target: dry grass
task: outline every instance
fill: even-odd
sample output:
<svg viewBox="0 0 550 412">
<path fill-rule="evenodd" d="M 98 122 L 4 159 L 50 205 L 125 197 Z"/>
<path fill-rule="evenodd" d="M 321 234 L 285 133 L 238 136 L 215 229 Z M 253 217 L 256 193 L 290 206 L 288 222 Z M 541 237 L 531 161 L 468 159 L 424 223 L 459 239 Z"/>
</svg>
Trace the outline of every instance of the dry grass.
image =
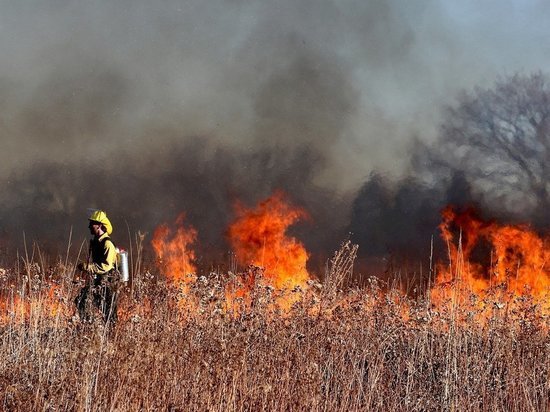
<svg viewBox="0 0 550 412">
<path fill-rule="evenodd" d="M 349 249 L 333 262 L 325 293 L 321 285 L 312 286 L 302 299 L 289 314 L 277 314 L 270 303 L 276 298 L 274 290 L 259 286 L 253 291 L 252 304 L 233 312 L 224 306 L 225 277 L 216 275 L 199 279 L 187 298 L 187 311 L 177 309 L 178 290 L 163 283 L 156 275 L 143 271 L 121 297 L 122 321 L 110 332 L 99 323 L 84 326 L 72 318 L 72 301 L 79 288 L 72 283 L 73 265 L 63 260 L 49 268 L 29 260 L 18 267 L 0 272 L 0 293 L 4 302 L 0 332 L 0 410 L 138 411 L 271 410 L 345 411 L 354 410 L 406 411 L 451 410 L 545 411 L 550 409 L 550 347 L 548 330 L 532 310 L 514 321 L 496 312 L 485 326 L 455 319 L 469 317 L 435 310 L 422 300 L 411 302 L 394 291 L 382 294 L 374 279 L 366 288 L 341 291 L 343 279 L 335 270 L 350 270 L 349 259 L 355 251 Z M 56 292 L 51 294 L 51 284 L 56 284 Z"/>
</svg>

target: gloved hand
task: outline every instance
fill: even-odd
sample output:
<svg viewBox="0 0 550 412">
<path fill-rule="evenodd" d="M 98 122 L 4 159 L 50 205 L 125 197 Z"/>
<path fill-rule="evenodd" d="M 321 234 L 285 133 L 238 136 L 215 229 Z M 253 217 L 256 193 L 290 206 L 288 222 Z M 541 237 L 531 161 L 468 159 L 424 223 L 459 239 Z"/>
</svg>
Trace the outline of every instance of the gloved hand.
<svg viewBox="0 0 550 412">
<path fill-rule="evenodd" d="M 82 262 L 77 265 L 77 269 L 81 271 L 88 271 L 88 264 L 83 262 Z"/>
</svg>

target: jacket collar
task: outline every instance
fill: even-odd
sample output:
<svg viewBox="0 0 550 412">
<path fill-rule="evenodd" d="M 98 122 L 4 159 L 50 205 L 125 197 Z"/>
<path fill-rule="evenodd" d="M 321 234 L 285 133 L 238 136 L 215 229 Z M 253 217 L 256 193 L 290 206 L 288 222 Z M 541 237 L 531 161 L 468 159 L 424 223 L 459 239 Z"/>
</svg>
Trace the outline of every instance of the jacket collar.
<svg viewBox="0 0 550 412">
<path fill-rule="evenodd" d="M 108 237 L 108 233 L 106 232 L 98 238 L 97 239 L 98 241 L 102 241 L 104 239 Z"/>
</svg>

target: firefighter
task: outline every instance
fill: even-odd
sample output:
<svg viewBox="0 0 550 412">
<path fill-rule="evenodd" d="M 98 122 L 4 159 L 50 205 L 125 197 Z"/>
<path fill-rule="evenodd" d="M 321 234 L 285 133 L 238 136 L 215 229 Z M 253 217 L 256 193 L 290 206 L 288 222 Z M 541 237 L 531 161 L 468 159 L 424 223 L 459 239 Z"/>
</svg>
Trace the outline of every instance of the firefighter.
<svg viewBox="0 0 550 412">
<path fill-rule="evenodd" d="M 116 265 L 117 253 L 116 248 L 110 237 L 113 230 L 112 225 L 105 212 L 100 210 L 93 211 L 89 218 L 89 228 L 93 237 L 90 241 L 88 257 L 87 261 L 79 263 L 77 267 L 80 271 L 84 272 L 86 276 L 86 281 L 85 285 L 81 290 L 75 301 L 81 321 L 90 321 L 90 314 L 87 309 L 88 299 L 92 299 L 93 306 L 97 307 L 101 312 L 105 322 L 115 323 L 117 319 L 117 274 Z"/>
</svg>

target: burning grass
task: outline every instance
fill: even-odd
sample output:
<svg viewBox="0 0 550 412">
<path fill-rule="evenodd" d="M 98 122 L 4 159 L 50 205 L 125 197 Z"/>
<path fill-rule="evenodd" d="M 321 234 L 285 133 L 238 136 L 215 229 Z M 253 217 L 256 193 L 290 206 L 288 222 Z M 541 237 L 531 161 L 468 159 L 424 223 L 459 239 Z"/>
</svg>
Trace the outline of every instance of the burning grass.
<svg viewBox="0 0 550 412">
<path fill-rule="evenodd" d="M 311 281 L 307 290 L 287 291 L 300 296 L 288 311 L 274 305 L 279 291 L 265 285 L 259 268 L 247 300 L 242 299 L 228 306 L 224 296 L 237 275 L 210 274 L 187 284 L 186 297 L 189 306 L 178 305 L 181 289 L 152 270 L 135 273 L 133 284 L 121 294 L 121 319 L 113 330 L 108 331 L 99 322 L 84 326 L 74 319 L 73 299 L 79 288 L 72 283 L 74 267 L 60 262 L 48 268 L 33 262 L 22 271 L 2 269 L 0 287 L 2 299 L 0 337 L 0 405 L 3 410 L 312 410 L 517 410 L 548 410 L 550 397 L 549 374 L 550 345 L 547 328 L 531 302 L 525 302 L 525 311 L 514 317 L 497 308 L 481 325 L 457 304 L 452 311 L 438 310 L 426 300 L 410 300 L 395 290 L 384 291 L 373 277 L 366 287 L 342 290 L 342 282 L 354 256 L 353 246 L 346 244 L 333 260 L 325 284 Z"/>
<path fill-rule="evenodd" d="M 142 262 L 143 234 L 136 237 L 136 252 L 131 283 L 120 290 L 119 323 L 108 330 L 99 319 L 83 325 L 76 316 L 73 301 L 81 286 L 74 282 L 74 266 L 67 257 L 48 267 L 41 253 L 37 261 L 27 257 L 10 269 L 0 269 L 0 406 L 5 410 L 155 411 L 160 410 L 289 410 L 334 411 L 367 410 L 395 411 L 484 410 L 536 411 L 550 410 L 549 270 L 547 242 L 525 227 L 501 226 L 447 209 L 441 229 L 449 248 L 449 263 L 437 265 L 428 287 L 414 299 L 372 277 L 363 287 L 349 287 L 358 246 L 346 242 L 330 261 L 322 284 L 306 271 L 307 251 L 298 240 L 287 235 L 287 228 L 307 213 L 288 204 L 280 193 L 250 209 L 237 205 L 237 218 L 228 231 L 229 242 L 239 255 L 240 270 L 197 276 L 193 248 L 198 233 L 180 216 L 174 225 L 161 225 L 152 238 L 157 261 L 148 265 Z M 489 263 L 474 259 L 480 239 L 492 248 Z"/>
</svg>

